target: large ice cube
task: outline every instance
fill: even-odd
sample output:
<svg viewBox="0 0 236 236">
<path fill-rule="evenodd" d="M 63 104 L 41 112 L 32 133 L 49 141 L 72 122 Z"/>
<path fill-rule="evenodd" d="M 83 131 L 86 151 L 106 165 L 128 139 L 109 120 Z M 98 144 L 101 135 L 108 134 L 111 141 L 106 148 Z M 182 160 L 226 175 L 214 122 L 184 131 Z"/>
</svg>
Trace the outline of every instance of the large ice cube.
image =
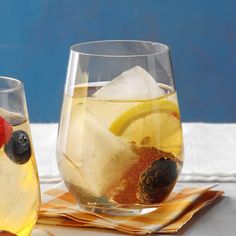
<svg viewBox="0 0 236 236">
<path fill-rule="evenodd" d="M 155 98 L 159 97 L 163 95 L 163 90 L 159 86 L 159 85 L 148 72 L 138 65 L 124 72 L 110 82 L 106 84 L 103 88 L 99 89 L 93 96 L 103 99 L 125 100 L 130 99 L 142 99 Z"/>
<path fill-rule="evenodd" d="M 62 158 L 59 162 L 59 166 L 60 170 L 64 176 L 64 180 L 71 183 L 76 187 L 81 188 L 93 195 L 98 197 L 104 195 L 108 189 L 115 185 L 123 176 L 130 167 L 138 161 L 136 154 L 132 150 L 131 146 L 127 141 L 127 143 L 104 128 L 100 121 L 95 118 L 90 111 L 85 108 L 85 104 L 81 105 L 77 104 L 73 109 L 73 114 L 70 121 L 70 126 L 68 136 L 67 145 L 65 153 L 66 158 Z"/>
</svg>

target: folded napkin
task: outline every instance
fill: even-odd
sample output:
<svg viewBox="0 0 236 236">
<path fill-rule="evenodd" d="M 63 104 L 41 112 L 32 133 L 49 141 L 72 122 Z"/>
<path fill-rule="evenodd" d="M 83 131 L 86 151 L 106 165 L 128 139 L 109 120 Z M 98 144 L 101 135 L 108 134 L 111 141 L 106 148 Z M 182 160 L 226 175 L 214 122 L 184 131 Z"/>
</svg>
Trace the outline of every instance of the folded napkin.
<svg viewBox="0 0 236 236">
<path fill-rule="evenodd" d="M 60 226 L 87 227 L 91 227 L 112 229 L 131 234 L 165 233 L 175 233 L 192 218 L 193 215 L 201 209 L 208 205 L 218 198 L 223 195 L 223 192 L 210 190 L 213 187 L 197 188 L 186 188 L 177 193 L 172 193 L 170 197 L 154 211 L 145 214 L 134 216 L 112 216 L 81 211 L 78 207 L 72 195 L 68 193 L 65 186 L 62 183 L 42 194 L 42 203 L 37 224 L 55 225 Z"/>
<path fill-rule="evenodd" d="M 184 165 L 180 179 L 180 181 L 214 181 L 223 182 L 236 181 L 236 124 L 220 124 L 198 123 L 183 123 L 183 130 L 185 153 L 185 158 Z"/>
<path fill-rule="evenodd" d="M 221 124 L 199 123 L 183 123 L 183 131 L 185 147 L 185 158 L 183 170 L 179 181 L 216 181 L 221 182 L 236 181 L 236 124 Z M 39 172 L 41 182 L 57 182 L 61 181 L 56 161 L 56 146 L 57 124 L 32 124 L 31 127 L 33 140 Z"/>
</svg>

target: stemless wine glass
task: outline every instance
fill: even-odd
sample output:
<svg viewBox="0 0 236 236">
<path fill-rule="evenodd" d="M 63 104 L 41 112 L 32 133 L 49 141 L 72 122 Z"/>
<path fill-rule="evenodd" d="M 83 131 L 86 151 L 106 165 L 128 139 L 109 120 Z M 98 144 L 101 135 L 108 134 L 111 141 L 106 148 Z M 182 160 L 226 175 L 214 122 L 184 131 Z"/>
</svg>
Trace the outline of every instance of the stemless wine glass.
<svg viewBox="0 0 236 236">
<path fill-rule="evenodd" d="M 140 41 L 98 41 L 74 45 L 71 49 L 69 64 L 57 144 L 57 157 L 59 170 L 69 191 L 74 195 L 80 207 L 87 210 L 109 214 L 140 214 L 156 208 L 171 192 L 177 180 L 183 164 L 183 146 L 181 122 L 168 47 L 159 43 Z"/>
<path fill-rule="evenodd" d="M 29 235 L 33 228 L 36 222 L 40 203 L 40 193 L 37 169 L 34 157 L 33 147 L 31 139 L 29 123 L 23 85 L 19 80 L 5 77 L 0 77 L 0 193 L 0 234 L 7 231 L 17 235 Z"/>
</svg>

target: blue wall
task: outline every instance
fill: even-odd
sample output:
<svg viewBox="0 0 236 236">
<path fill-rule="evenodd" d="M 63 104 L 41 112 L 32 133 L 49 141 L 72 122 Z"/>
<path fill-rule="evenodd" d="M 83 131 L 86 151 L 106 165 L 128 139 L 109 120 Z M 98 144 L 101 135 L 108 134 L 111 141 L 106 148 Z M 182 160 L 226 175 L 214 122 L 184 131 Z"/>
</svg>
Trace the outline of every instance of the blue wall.
<svg viewBox="0 0 236 236">
<path fill-rule="evenodd" d="M 104 39 L 139 39 L 157 41 L 167 44 L 171 47 L 173 64 L 183 119 L 185 121 L 236 122 L 236 111 L 234 103 L 236 98 L 236 1 L 210 0 L 67 0 L 0 0 L 0 74 L 19 78 L 24 82 L 31 121 L 36 122 L 42 122 L 57 121 L 60 113 L 60 108 L 67 65 L 70 45 L 80 42 Z"/>
</svg>

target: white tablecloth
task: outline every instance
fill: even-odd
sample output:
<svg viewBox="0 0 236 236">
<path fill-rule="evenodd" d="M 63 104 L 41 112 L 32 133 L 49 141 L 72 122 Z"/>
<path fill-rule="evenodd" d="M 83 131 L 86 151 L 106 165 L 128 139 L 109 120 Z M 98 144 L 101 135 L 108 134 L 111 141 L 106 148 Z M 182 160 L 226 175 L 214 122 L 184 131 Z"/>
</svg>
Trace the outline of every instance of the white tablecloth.
<svg viewBox="0 0 236 236">
<path fill-rule="evenodd" d="M 185 158 L 183 170 L 179 181 L 212 181 L 225 182 L 232 181 L 236 182 L 236 124 L 221 124 L 199 123 L 183 123 L 183 129 L 185 148 Z M 57 124 L 32 124 L 31 127 L 32 135 L 38 168 L 41 182 L 56 182 L 60 181 L 60 176 L 57 168 L 56 157 L 56 148 Z"/>
</svg>

